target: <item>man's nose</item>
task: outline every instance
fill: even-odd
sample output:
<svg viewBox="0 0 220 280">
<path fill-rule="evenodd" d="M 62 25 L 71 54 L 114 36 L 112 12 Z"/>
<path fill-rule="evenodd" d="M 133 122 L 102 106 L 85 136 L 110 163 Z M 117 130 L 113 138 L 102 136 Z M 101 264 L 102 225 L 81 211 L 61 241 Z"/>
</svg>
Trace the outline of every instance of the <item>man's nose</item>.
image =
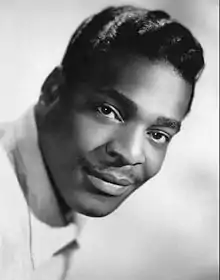
<svg viewBox="0 0 220 280">
<path fill-rule="evenodd" d="M 142 126 L 137 127 L 133 126 L 126 126 L 128 127 L 121 128 L 114 139 L 106 144 L 106 151 L 110 161 L 111 161 L 115 164 L 119 165 L 135 165 L 144 163 L 145 159 L 144 146 L 144 130 Z"/>
</svg>

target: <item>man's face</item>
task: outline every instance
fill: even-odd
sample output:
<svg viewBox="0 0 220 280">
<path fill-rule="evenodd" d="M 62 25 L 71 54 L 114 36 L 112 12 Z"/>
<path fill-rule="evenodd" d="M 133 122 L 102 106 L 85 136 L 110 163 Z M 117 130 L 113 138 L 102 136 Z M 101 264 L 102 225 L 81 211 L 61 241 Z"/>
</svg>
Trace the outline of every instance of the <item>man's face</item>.
<svg viewBox="0 0 220 280">
<path fill-rule="evenodd" d="M 131 56 L 120 57 L 116 56 L 102 65 L 97 66 L 87 82 L 78 85 L 72 92 L 72 99 L 69 106 L 65 107 L 60 103 L 50 110 L 50 116 L 49 128 L 40 134 L 42 150 L 53 179 L 65 201 L 74 210 L 90 216 L 104 216 L 115 210 L 127 197 L 151 178 L 158 173 L 163 162 L 169 142 L 178 131 L 187 109 L 192 88 L 173 69 L 170 65 L 164 62 L 149 62 L 146 58 Z"/>
</svg>

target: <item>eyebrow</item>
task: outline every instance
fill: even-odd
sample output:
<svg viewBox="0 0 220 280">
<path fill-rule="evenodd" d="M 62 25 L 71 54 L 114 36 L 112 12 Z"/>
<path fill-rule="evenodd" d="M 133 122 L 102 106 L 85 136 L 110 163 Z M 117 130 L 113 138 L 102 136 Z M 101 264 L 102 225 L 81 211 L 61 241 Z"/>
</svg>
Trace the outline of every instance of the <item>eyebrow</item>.
<svg viewBox="0 0 220 280">
<path fill-rule="evenodd" d="M 102 89 L 98 89 L 98 92 L 105 95 L 106 96 L 113 99 L 114 100 L 118 103 L 124 108 L 131 113 L 135 113 L 137 110 L 138 109 L 136 104 L 131 100 L 128 98 L 122 93 L 115 89 L 110 88 L 100 88 Z"/>
<path fill-rule="evenodd" d="M 135 113 L 138 109 L 137 105 L 131 100 L 128 98 L 122 93 L 115 89 L 109 88 L 102 88 L 97 90 L 100 94 L 105 94 L 105 96 L 107 96 L 115 100 L 124 107 L 128 111 L 131 113 Z M 181 128 L 181 122 L 173 119 L 161 116 L 159 117 L 158 117 L 152 126 L 152 127 L 157 126 L 168 128 L 175 130 L 177 132 L 179 132 Z"/>
<path fill-rule="evenodd" d="M 156 121 L 153 125 L 153 127 L 156 126 L 164 127 L 172 129 L 177 131 L 178 132 L 180 131 L 181 127 L 181 122 L 176 120 L 164 117 L 158 117 Z"/>
</svg>

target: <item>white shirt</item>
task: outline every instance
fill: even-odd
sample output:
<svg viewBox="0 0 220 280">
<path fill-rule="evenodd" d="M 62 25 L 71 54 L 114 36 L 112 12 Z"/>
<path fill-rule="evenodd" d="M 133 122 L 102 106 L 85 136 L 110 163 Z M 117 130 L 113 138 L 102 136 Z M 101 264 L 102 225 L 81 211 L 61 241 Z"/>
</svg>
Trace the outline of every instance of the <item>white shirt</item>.
<svg viewBox="0 0 220 280">
<path fill-rule="evenodd" d="M 31 279 L 35 275 L 34 279 L 58 279 L 73 263 L 73 254 L 77 246 L 76 240 L 80 226 L 79 225 L 83 219 L 80 214 L 71 213 L 70 218 L 71 223 L 65 227 L 64 218 L 61 213 L 54 193 L 46 172 L 38 145 L 37 138 L 37 131 L 33 107 L 26 114 L 8 128 L 1 140 L 0 151 L 0 280 L 22 280 Z M 68 266 L 64 263 L 68 261 Z"/>
</svg>

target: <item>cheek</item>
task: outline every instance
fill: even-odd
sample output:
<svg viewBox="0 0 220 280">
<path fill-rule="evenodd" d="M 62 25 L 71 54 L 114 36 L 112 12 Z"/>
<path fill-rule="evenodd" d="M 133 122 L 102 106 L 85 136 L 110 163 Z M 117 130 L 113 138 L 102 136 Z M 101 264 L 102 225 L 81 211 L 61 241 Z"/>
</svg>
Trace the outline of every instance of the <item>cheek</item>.
<svg viewBox="0 0 220 280">
<path fill-rule="evenodd" d="M 111 125 L 102 124 L 95 119 L 91 117 L 81 114 L 75 114 L 74 119 L 73 129 L 74 143 L 81 151 L 91 151 L 100 146 L 108 142 L 111 137 L 114 133 L 115 128 Z"/>
<path fill-rule="evenodd" d="M 166 153 L 166 152 L 167 151 L 163 150 L 156 149 L 152 147 L 146 151 L 146 158 L 145 171 L 145 175 L 147 179 L 149 179 L 155 176 L 160 170 L 162 166 Z"/>
</svg>

